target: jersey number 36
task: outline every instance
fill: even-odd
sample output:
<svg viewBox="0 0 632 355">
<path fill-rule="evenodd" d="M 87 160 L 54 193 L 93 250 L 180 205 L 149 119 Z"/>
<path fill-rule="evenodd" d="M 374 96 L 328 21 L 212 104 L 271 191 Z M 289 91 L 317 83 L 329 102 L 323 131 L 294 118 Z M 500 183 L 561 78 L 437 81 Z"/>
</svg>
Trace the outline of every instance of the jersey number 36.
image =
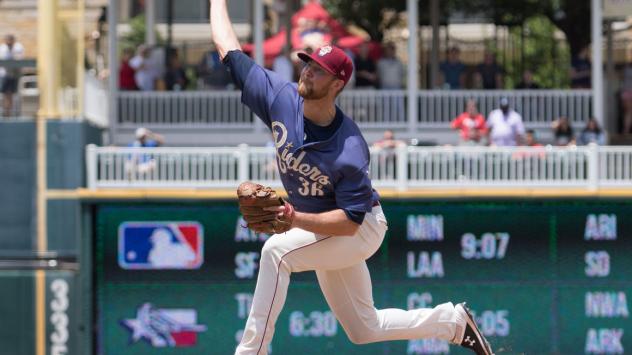
<svg viewBox="0 0 632 355">
<path fill-rule="evenodd" d="M 303 177 L 299 177 L 300 181 L 301 181 L 302 185 L 298 190 L 299 193 L 303 196 L 311 195 L 312 196 L 322 196 L 325 194 L 322 190 L 322 185 L 316 182 L 311 182 L 311 183 L 306 179 Z"/>
</svg>

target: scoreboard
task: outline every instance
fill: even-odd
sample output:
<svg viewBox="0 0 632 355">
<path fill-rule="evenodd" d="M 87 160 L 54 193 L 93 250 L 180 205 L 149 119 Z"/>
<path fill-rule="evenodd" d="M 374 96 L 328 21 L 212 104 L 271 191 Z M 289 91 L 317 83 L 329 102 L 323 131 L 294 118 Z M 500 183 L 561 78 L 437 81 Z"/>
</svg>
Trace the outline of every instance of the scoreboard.
<svg viewBox="0 0 632 355">
<path fill-rule="evenodd" d="M 389 227 L 385 240 L 379 251 L 368 260 L 376 308 L 411 309 L 465 301 L 473 308 L 477 322 L 498 354 L 621 354 L 632 349 L 632 331 L 628 298 L 632 293 L 632 202 L 612 199 L 574 199 L 382 200 Z M 105 203 L 97 206 L 95 232 L 96 316 L 99 354 L 232 354 L 241 336 L 252 300 L 261 248 L 268 236 L 254 233 L 245 228 L 234 201 L 215 200 L 191 203 Z M 293 273 L 286 303 L 277 323 L 270 354 L 470 354 L 439 340 L 416 340 L 357 345 L 351 343 L 325 302 L 313 272 Z"/>
</svg>

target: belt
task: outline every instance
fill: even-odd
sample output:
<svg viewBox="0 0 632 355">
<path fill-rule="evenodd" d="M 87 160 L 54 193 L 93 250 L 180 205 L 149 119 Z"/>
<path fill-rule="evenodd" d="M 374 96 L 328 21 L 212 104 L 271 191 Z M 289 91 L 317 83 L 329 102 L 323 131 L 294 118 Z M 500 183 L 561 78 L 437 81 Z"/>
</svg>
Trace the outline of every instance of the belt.
<svg viewBox="0 0 632 355">
<path fill-rule="evenodd" d="M 372 207 L 376 207 L 381 205 L 380 204 L 379 200 L 375 200 L 372 206 Z"/>
</svg>

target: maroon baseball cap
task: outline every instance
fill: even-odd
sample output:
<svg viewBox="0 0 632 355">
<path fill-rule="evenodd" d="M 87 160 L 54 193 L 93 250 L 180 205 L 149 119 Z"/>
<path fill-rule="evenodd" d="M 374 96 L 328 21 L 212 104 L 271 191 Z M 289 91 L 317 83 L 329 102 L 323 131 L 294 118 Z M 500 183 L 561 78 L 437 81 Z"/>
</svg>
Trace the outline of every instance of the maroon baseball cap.
<svg viewBox="0 0 632 355">
<path fill-rule="evenodd" d="M 307 63 L 311 61 L 315 62 L 337 78 L 344 81 L 345 85 L 351 77 L 353 70 L 353 63 L 343 50 L 335 46 L 330 45 L 326 45 L 319 48 L 310 55 L 304 52 L 298 53 L 298 57 L 303 61 Z"/>
</svg>

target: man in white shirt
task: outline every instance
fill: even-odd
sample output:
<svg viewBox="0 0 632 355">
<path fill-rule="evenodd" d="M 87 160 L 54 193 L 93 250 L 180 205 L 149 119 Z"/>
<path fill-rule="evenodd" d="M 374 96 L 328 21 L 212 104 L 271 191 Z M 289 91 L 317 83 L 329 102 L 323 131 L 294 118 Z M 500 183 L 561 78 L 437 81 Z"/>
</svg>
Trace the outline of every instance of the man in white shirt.
<svg viewBox="0 0 632 355">
<path fill-rule="evenodd" d="M 9 69 L 0 67 L 0 74 L 1 90 L 3 94 L 3 102 L 4 116 L 6 117 L 10 116 L 13 106 L 13 96 L 17 91 L 17 85 L 19 74 L 19 69 Z M 15 36 L 10 34 L 5 37 L 5 42 L 0 45 L 0 60 L 18 60 L 23 58 L 24 54 L 24 48 L 22 44 L 16 41 Z"/>
<path fill-rule="evenodd" d="M 137 87 L 142 91 L 151 91 L 155 90 L 155 82 L 158 78 L 158 72 L 156 63 L 153 62 L 151 55 L 151 49 L 145 45 L 140 45 L 137 50 L 137 55 L 130 59 L 129 64 L 135 71 L 135 79 Z"/>
<path fill-rule="evenodd" d="M 509 102 L 507 98 L 503 97 L 500 101 L 500 108 L 492 111 L 490 113 L 487 120 L 487 127 L 489 128 L 489 132 L 490 145 L 495 146 L 516 146 L 520 144 L 525 133 L 525 129 L 523 124 L 522 117 L 515 111 L 509 108 Z"/>
</svg>

